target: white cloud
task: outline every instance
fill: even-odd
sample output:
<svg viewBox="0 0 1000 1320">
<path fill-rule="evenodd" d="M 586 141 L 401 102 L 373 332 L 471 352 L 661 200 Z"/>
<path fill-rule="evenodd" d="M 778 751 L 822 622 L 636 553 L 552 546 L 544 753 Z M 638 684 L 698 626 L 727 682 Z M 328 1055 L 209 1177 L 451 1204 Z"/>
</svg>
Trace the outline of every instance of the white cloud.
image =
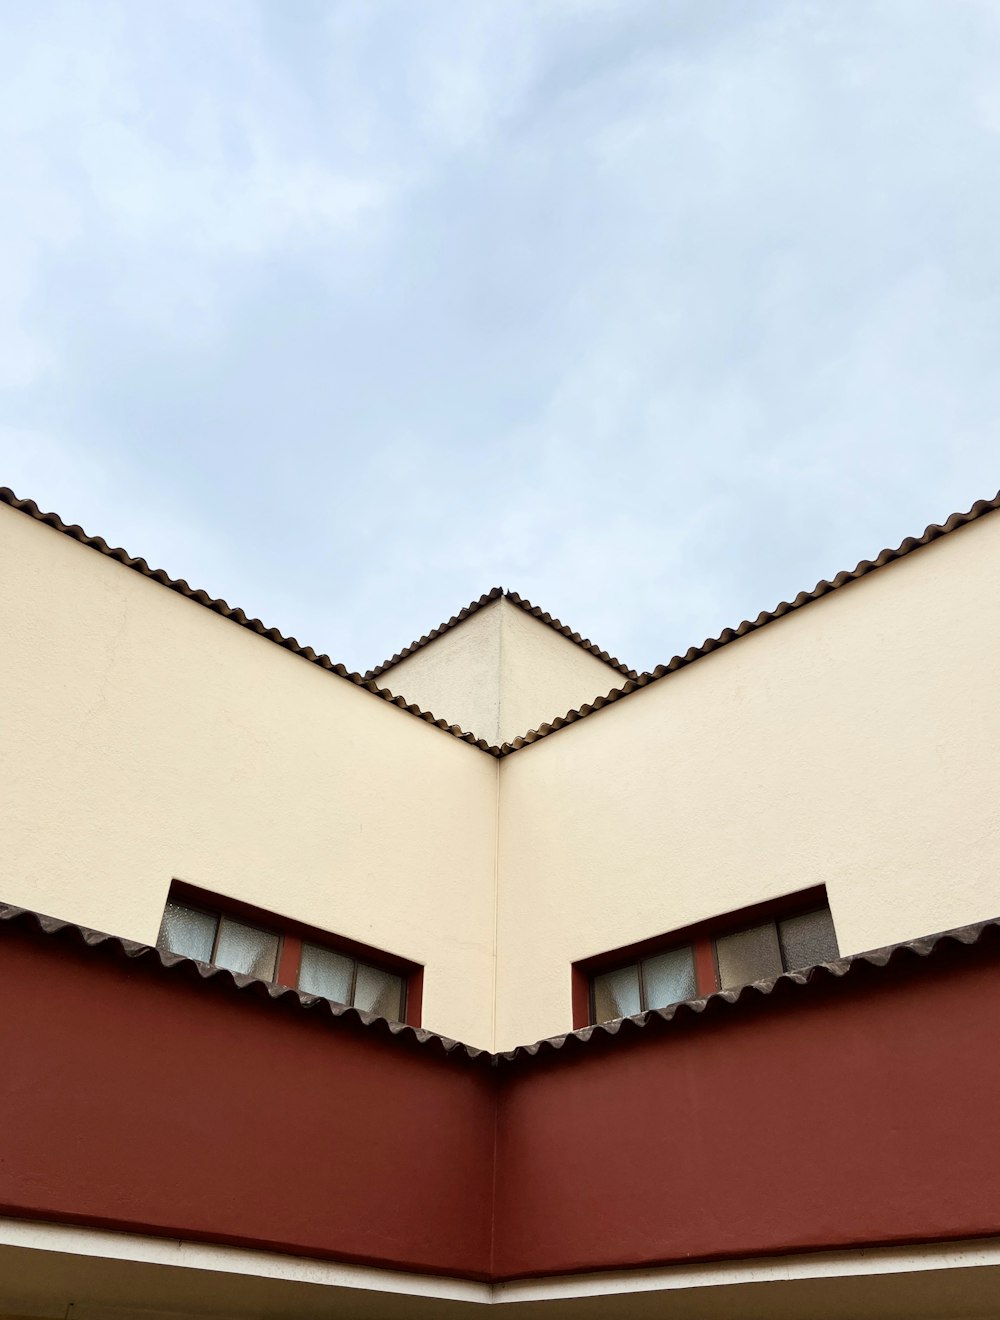
<svg viewBox="0 0 1000 1320">
<path fill-rule="evenodd" d="M 995 489 L 1000 323 L 999 20 L 994 4 L 894 0 L 836 5 L 778 0 L 725 8 L 689 2 L 480 4 L 459 10 L 445 1 L 277 5 L 221 3 L 38 5 L 13 13 L 0 63 L 0 143 L 10 167 L 0 181 L 0 370 L 10 427 L 0 457 L 60 510 L 357 667 L 367 667 L 497 582 L 520 590 L 636 665 L 651 666 Z"/>
</svg>

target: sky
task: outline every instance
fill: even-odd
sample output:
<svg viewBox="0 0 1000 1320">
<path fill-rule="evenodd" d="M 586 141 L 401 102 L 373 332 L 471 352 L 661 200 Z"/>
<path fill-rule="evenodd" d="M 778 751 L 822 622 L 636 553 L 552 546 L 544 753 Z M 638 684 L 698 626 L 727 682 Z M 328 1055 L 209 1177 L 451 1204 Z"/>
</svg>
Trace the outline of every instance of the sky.
<svg viewBox="0 0 1000 1320">
<path fill-rule="evenodd" d="M 0 484 L 363 672 L 497 584 L 518 591 L 635 668 L 647 670 L 998 491 L 1000 472 L 1000 5 L 996 0 L 328 0 L 154 0 L 0 3 Z"/>
</svg>

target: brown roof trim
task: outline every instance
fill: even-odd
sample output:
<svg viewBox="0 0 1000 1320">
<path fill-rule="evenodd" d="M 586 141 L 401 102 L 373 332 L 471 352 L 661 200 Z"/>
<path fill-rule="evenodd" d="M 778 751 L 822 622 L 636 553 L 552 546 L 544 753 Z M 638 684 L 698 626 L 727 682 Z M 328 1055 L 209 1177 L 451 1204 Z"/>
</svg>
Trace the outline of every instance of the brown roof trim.
<svg viewBox="0 0 1000 1320">
<path fill-rule="evenodd" d="M 383 1017 L 294 989 L 238 973 L 124 938 L 58 919 L 10 904 L 0 902 L 0 923 L 36 928 L 46 935 L 65 936 L 92 948 L 104 946 L 112 953 L 130 959 L 145 959 L 151 964 L 157 963 L 163 968 L 209 980 L 262 1000 L 284 1000 L 303 1009 L 317 1010 L 333 1019 L 343 1018 L 363 1027 L 438 1049 L 443 1054 L 458 1053 L 472 1059 L 493 1057 L 486 1052 L 431 1031 L 388 1020 Z"/>
<path fill-rule="evenodd" d="M 449 619 L 366 673 L 365 678 L 375 678 L 456 627 L 484 607 L 502 598 L 517 606 L 611 667 L 627 678 L 636 679 L 636 672 L 586 638 L 515 592 L 499 587 L 493 587 Z"/>
<path fill-rule="evenodd" d="M 304 1009 L 316 1009 L 330 1017 L 434 1049 L 441 1053 L 496 1064 L 567 1050 L 567 1058 L 589 1042 L 615 1038 L 632 1039 L 636 1031 L 692 1021 L 700 1015 L 731 1011 L 734 1006 L 755 1004 L 778 991 L 799 991 L 811 985 L 840 981 L 863 967 L 883 968 L 937 955 L 947 946 L 976 946 L 988 942 L 1000 947 L 1000 917 L 856 954 L 740 987 L 689 1000 L 664 1008 L 554 1036 L 495 1055 L 430 1031 L 396 1022 L 322 998 L 230 971 L 137 942 L 0 902 L 0 924 L 27 926 L 46 935 L 67 937 L 92 948 L 103 946 L 114 955 L 148 961 L 172 972 L 193 975 L 265 1001 L 281 1000 Z"/>
<path fill-rule="evenodd" d="M 754 621 L 745 620 L 734 629 L 727 628 L 716 638 L 708 639 L 699 647 L 692 647 L 682 656 L 675 656 L 665 664 L 631 679 L 620 688 L 612 689 L 607 695 L 566 714 L 502 745 L 498 754 L 505 756 L 521 749 L 688 665 L 710 653 L 882 567 L 1000 508 L 1000 491 L 993 499 L 977 501 L 968 512 L 952 514 L 943 524 L 931 524 L 919 538 L 909 537 L 897 547 L 883 549 L 874 560 L 861 560 L 853 570 L 840 572 L 833 580 L 822 580 L 809 592 L 802 591 L 792 602 L 782 601 L 772 611 L 760 613 Z"/>
<path fill-rule="evenodd" d="M 328 655 L 316 653 L 313 648 L 301 645 L 294 637 L 286 637 L 276 628 L 267 628 L 259 619 L 248 617 L 243 610 L 229 606 L 225 600 L 210 597 L 204 590 L 192 588 L 185 580 L 172 578 L 162 569 L 152 569 L 144 559 L 131 557 L 123 548 L 111 548 L 103 538 L 90 536 L 78 525 L 67 525 L 55 512 L 43 513 L 34 501 L 18 498 L 10 488 L 0 486 L 0 502 L 20 511 L 158 583 L 201 605 L 386 701 L 404 711 L 495 757 L 499 755 L 499 749 L 456 725 L 439 718 L 376 684 L 371 675 L 364 676 L 332 661 Z"/>
</svg>

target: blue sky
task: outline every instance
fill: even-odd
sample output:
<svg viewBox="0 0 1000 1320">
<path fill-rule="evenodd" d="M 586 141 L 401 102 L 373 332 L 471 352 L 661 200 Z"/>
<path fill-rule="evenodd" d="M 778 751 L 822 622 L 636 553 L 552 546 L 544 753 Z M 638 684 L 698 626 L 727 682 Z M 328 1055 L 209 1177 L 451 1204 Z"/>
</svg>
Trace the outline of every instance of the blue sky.
<svg viewBox="0 0 1000 1320">
<path fill-rule="evenodd" d="M 650 667 L 988 496 L 1000 486 L 1000 15 L 996 0 L 650 0 L 469 0 L 395 0 L 34 4 L 0 1 L 0 483 L 358 669 L 370 667 L 497 583 L 517 590 L 640 669 Z"/>
</svg>

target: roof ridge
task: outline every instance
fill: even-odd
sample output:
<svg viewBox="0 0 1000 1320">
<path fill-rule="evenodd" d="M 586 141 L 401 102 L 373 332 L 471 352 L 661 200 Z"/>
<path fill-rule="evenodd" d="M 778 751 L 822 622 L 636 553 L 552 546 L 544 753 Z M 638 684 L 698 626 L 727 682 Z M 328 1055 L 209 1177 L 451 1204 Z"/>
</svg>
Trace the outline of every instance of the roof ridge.
<svg viewBox="0 0 1000 1320">
<path fill-rule="evenodd" d="M 440 625 L 412 642 L 388 659 L 366 672 L 365 678 L 375 678 L 456 627 L 482 608 L 501 598 L 507 600 L 619 672 L 627 678 L 636 678 L 636 672 L 558 619 L 536 606 L 516 592 L 499 587 L 493 587 Z"/>
<path fill-rule="evenodd" d="M 924 959 L 936 953 L 948 942 L 968 947 L 977 946 L 989 931 L 991 938 L 1000 939 L 1000 916 L 880 947 L 751 983 L 607 1022 L 596 1024 L 499 1052 L 482 1050 L 436 1032 L 398 1022 L 317 996 L 101 931 L 0 901 L 0 923 L 34 925 L 45 935 L 71 934 L 88 947 L 107 945 L 131 960 L 152 955 L 164 969 L 189 968 L 204 980 L 216 978 L 229 987 L 272 1001 L 283 999 L 304 1009 L 324 1009 L 333 1019 L 344 1018 L 363 1027 L 440 1049 L 443 1055 L 458 1054 L 495 1065 L 571 1046 L 571 1050 L 603 1037 L 628 1036 L 639 1030 L 717 1011 L 773 994 L 780 987 L 789 990 L 832 978 L 840 981 L 860 966 L 885 967 L 905 954 Z"/>
<path fill-rule="evenodd" d="M 897 547 L 884 549 L 873 559 L 860 560 L 854 569 L 841 571 L 832 580 L 822 579 L 810 592 L 802 591 L 791 602 L 782 601 L 770 611 L 761 612 L 754 621 L 743 620 L 736 628 L 726 628 L 718 637 L 706 639 L 699 647 L 692 647 L 682 656 L 675 655 L 667 663 L 632 677 L 623 685 L 596 699 L 501 745 L 499 755 L 503 757 L 521 749 L 661 679 L 712 652 L 882 567 L 1000 508 L 1000 490 L 992 499 L 976 501 L 966 513 L 955 512 L 942 524 L 930 524 L 920 537 L 908 537 Z"/>
<path fill-rule="evenodd" d="M 499 755 L 499 747 L 438 717 L 375 683 L 373 675 L 361 675 L 308 646 L 303 646 L 293 637 L 286 637 L 279 629 L 266 627 L 260 619 L 249 617 L 240 607 L 231 607 L 224 599 L 211 597 L 204 590 L 192 588 L 186 580 L 172 578 L 163 569 L 152 569 L 145 559 L 131 556 L 122 547 L 111 547 L 103 538 L 90 536 L 77 524 L 66 524 L 56 512 L 43 513 L 33 500 L 18 498 L 10 487 L 0 487 L 0 503 L 5 504 L 103 554 L 274 643 L 369 692 L 406 712 L 495 757 Z"/>
</svg>

